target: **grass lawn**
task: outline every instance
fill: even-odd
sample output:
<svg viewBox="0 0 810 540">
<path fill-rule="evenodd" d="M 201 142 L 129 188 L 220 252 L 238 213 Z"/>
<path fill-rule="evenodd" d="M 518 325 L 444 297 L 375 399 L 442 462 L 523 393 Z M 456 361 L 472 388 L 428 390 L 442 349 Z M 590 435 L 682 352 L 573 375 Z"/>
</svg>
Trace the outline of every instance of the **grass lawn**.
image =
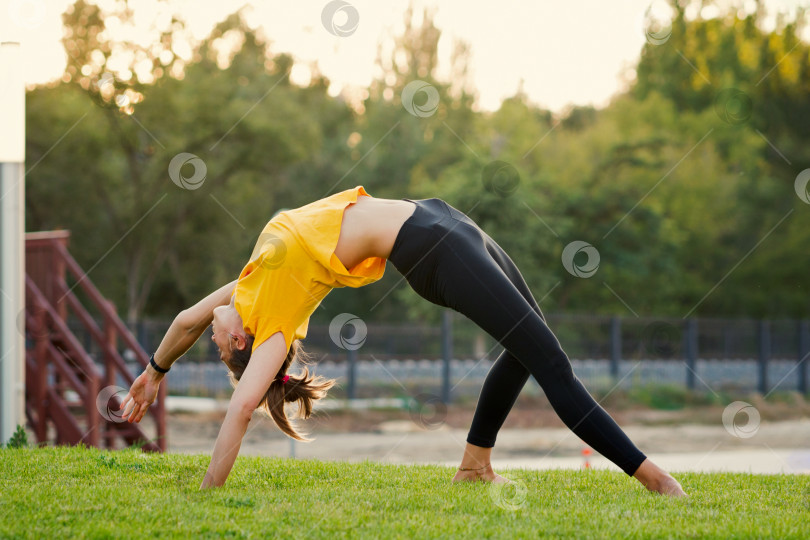
<svg viewBox="0 0 810 540">
<path fill-rule="evenodd" d="M 52 447 L 36 449 L 0 449 L 0 538 L 52 538 L 75 537 L 103 538 L 194 537 L 388 537 L 409 538 L 456 537 L 470 538 L 607 537 L 810 538 L 810 475 L 675 474 L 691 498 L 669 499 L 646 492 L 638 483 L 618 471 L 543 471 L 515 470 L 505 474 L 515 482 L 507 487 L 482 484 L 450 485 L 453 469 L 436 466 L 401 466 L 368 462 L 353 463 L 250 457 L 239 457 L 225 487 L 202 492 L 198 488 L 210 459 L 207 455 L 145 454 L 137 450 L 106 451 L 81 447 Z"/>
</svg>

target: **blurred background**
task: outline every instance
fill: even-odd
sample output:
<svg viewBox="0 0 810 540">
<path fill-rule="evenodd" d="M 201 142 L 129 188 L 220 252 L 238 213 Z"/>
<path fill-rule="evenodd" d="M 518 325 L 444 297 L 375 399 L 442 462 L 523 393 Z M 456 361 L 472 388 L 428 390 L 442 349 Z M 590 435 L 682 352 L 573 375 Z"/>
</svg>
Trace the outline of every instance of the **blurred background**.
<svg viewBox="0 0 810 540">
<path fill-rule="evenodd" d="M 477 221 L 515 260 L 585 385 L 647 451 L 667 453 L 683 468 L 734 466 L 771 472 L 810 470 L 807 360 L 810 344 L 807 247 L 810 243 L 810 30 L 806 3 L 795 1 L 660 1 L 536 3 L 404 2 L 227 3 L 16 0 L 0 30 L 19 36 L 26 61 L 26 231 L 70 230 L 68 249 L 84 272 L 66 283 L 81 298 L 85 278 L 110 300 L 145 352 L 154 351 L 174 315 L 238 275 L 271 215 L 361 184 L 376 198 L 442 198 Z M 310 426 L 319 441 L 290 447 L 265 418 L 247 436 L 244 452 L 329 458 L 440 462 L 459 455 L 481 384 L 500 347 L 467 320 L 418 298 L 390 265 L 383 280 L 361 289 L 334 289 L 313 315 L 306 341 L 316 372 L 340 381 Z M 166 377 L 169 450 L 209 452 L 231 389 L 210 341 L 210 329 Z M 504 429 L 502 464 L 581 466 L 583 445 L 558 420 L 531 379 Z M 87 322 L 66 313 L 65 321 L 92 361 L 102 365 L 105 353 Z M 134 372 L 140 371 L 132 348 L 122 342 L 115 347 Z"/>
</svg>

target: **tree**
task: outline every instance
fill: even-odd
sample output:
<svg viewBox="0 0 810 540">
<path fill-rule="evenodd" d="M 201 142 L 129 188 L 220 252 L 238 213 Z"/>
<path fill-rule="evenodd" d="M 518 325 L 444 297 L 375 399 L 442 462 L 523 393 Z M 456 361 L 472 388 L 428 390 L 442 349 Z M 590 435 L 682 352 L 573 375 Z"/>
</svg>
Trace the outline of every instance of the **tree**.
<svg viewBox="0 0 810 540">
<path fill-rule="evenodd" d="M 28 124 L 49 127 L 31 131 L 28 142 L 30 159 L 48 156 L 29 177 L 29 227 L 42 228 L 61 226 L 74 229 L 74 248 L 80 260 L 126 308 L 127 318 L 133 324 L 149 304 L 151 313 L 174 313 L 218 285 L 235 278 L 251 250 L 259 231 L 274 212 L 276 194 L 290 189 L 284 168 L 311 155 L 322 139 L 320 124 L 308 107 L 346 111 L 345 104 L 325 105 L 327 83 L 316 75 L 314 84 L 305 91 L 290 85 L 287 76 L 293 60 L 287 55 L 269 56 L 265 43 L 236 14 L 221 22 L 207 39 L 193 47 L 193 63 L 151 65 L 151 80 L 146 69 L 139 71 L 149 82 L 120 75 L 134 66 L 109 71 L 117 55 L 129 50 L 133 63 L 143 56 L 138 46 L 113 40 L 105 25 L 105 16 L 98 7 L 80 0 L 65 15 L 65 48 L 71 54 L 62 84 L 33 91 L 29 99 Z M 182 152 L 199 157 L 205 180 L 187 190 L 174 184 L 169 170 L 172 160 Z M 151 60 L 164 63 L 182 33 L 182 23 L 173 17 L 170 30 L 161 33 L 161 50 L 150 50 Z M 59 143 L 59 152 L 48 154 L 58 133 L 72 133 Z M 192 177 L 198 170 L 187 163 L 175 176 Z M 78 109 L 88 112 L 73 128 L 68 127 Z M 70 201 L 83 207 L 80 215 L 57 201 Z M 223 53 L 223 43 L 230 39 L 239 45 Z M 60 121 L 61 132 L 54 129 L 53 120 L 68 116 Z M 229 59 L 224 68 L 218 64 L 224 53 Z M 119 19 L 132 13 L 120 10 Z"/>
</svg>

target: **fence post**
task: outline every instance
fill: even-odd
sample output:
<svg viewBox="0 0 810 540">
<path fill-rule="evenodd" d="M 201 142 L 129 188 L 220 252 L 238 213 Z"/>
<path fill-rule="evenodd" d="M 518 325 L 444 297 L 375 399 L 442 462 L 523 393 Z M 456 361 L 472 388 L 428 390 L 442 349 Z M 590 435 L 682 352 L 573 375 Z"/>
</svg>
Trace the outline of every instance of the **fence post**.
<svg viewBox="0 0 810 540">
<path fill-rule="evenodd" d="M 617 316 L 611 317 L 610 334 L 610 374 L 614 382 L 619 381 L 619 365 L 621 358 L 622 347 L 621 326 L 621 319 Z"/>
<path fill-rule="evenodd" d="M 147 332 L 146 325 L 145 321 L 141 318 L 136 322 L 135 331 L 136 341 L 140 344 L 143 349 L 147 351 L 151 350 L 147 338 Z"/>
<path fill-rule="evenodd" d="M 451 361 L 453 353 L 452 316 L 451 310 L 445 309 L 442 313 L 442 356 L 443 360 L 442 383 L 442 403 L 449 404 L 451 400 Z"/>
<path fill-rule="evenodd" d="M 803 394 L 808 394 L 808 371 L 807 366 L 810 361 L 810 335 L 810 320 L 801 320 L 798 324 L 798 335 L 799 339 L 798 350 L 798 391 Z"/>
<path fill-rule="evenodd" d="M 768 381 L 768 362 L 771 350 L 770 322 L 767 320 L 760 320 L 758 328 L 759 340 L 759 374 L 758 389 L 763 395 L 767 393 Z"/>
<path fill-rule="evenodd" d="M 347 349 L 347 376 L 348 380 L 347 389 L 347 399 L 354 399 L 356 396 L 356 373 L 357 351 L 354 347 Z"/>
<path fill-rule="evenodd" d="M 15 325 L 15 319 L 20 310 L 25 308 L 25 219 L 25 104 L 26 100 L 25 91 L 23 58 L 20 43 L 12 26 L 8 28 L 14 36 L 3 35 L 0 45 L 0 71 L 2 75 L 3 98 L 0 102 L 0 178 L 0 292 L 0 382 L 0 444 L 8 442 L 15 432 L 17 425 L 26 425 L 26 379 L 25 338 Z"/>
<path fill-rule="evenodd" d="M 686 330 L 684 334 L 684 347 L 686 358 L 687 371 L 686 376 L 686 385 L 689 390 L 695 390 L 695 384 L 697 365 L 696 365 L 698 354 L 698 326 L 697 319 L 692 318 L 686 320 Z"/>
</svg>

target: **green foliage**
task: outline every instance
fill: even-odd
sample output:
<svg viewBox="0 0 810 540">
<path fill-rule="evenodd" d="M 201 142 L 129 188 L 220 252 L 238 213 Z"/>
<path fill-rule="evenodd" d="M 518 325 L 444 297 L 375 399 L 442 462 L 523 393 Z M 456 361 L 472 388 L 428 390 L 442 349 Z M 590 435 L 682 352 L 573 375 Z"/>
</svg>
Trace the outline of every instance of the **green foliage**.
<svg viewBox="0 0 810 540">
<path fill-rule="evenodd" d="M 27 448 L 29 445 L 26 432 L 24 426 L 18 424 L 15 431 L 12 435 L 7 444 L 6 443 L 6 448 Z"/>
<path fill-rule="evenodd" d="M 674 316 L 809 317 L 810 309 L 804 252 L 810 240 L 810 211 L 792 189 L 797 173 L 810 166 L 810 150 L 805 143 L 810 129 L 810 47 L 799 40 L 806 13 L 779 18 L 774 29 L 764 31 L 764 9 L 744 15 L 731 7 L 713 19 L 686 18 L 686 2 L 673 2 L 672 36 L 663 44 L 643 46 L 632 86 L 604 108 L 576 107 L 557 115 L 530 103 L 520 90 L 493 112 L 476 112 L 467 74 L 468 47 L 456 43 L 451 82 L 436 80 L 436 52 L 441 32 L 428 11 L 417 26 L 410 10 L 389 57 L 379 57 L 380 77 L 369 86 L 367 98 L 353 103 L 328 95 L 329 81 L 316 71 L 308 87 L 293 86 L 288 77 L 294 58 L 271 50 L 268 41 L 249 27 L 238 12 L 223 21 L 183 59 L 168 51 L 189 36 L 182 20 L 169 16 L 156 30 L 154 49 L 118 40 L 105 29 L 105 13 L 130 22 L 133 15 L 117 3 L 107 12 L 80 0 L 64 15 L 68 64 L 62 81 L 28 91 L 26 230 L 72 229 L 71 249 L 104 292 L 134 321 L 145 315 L 171 316 L 238 274 L 265 222 L 279 209 L 299 206 L 340 190 L 363 184 L 377 198 L 442 198 L 473 217 L 513 258 L 545 310 L 593 313 Z M 312 319 L 324 323 L 345 310 L 383 322 L 407 317 L 436 321 L 440 310 L 416 296 L 389 265 L 389 273 L 374 287 L 333 291 Z M 206 163 L 207 177 L 201 188 L 191 191 L 179 188 L 167 177 L 168 162 L 181 151 L 195 154 Z M 592 279 L 573 277 L 560 264 L 564 247 L 576 239 L 596 246 L 602 262 Z M 418 78 L 436 87 L 440 98 L 435 113 L 421 118 L 408 113 L 401 102 L 404 87 Z M 518 179 L 511 194 L 488 189 L 482 177 L 496 159 L 512 167 Z M 104 80 L 116 51 L 131 51 L 131 72 L 139 60 L 152 66 L 144 75 Z M 222 50 L 227 41 L 239 44 L 234 50 Z"/>
<path fill-rule="evenodd" d="M 721 473 L 675 473 L 690 497 L 676 500 L 650 493 L 623 473 L 603 470 L 510 470 L 505 475 L 514 482 L 506 487 L 483 484 L 451 485 L 452 468 L 432 465 L 396 465 L 368 462 L 352 463 L 239 456 L 225 487 L 202 491 L 198 489 L 210 457 L 205 455 L 149 454 L 127 450 L 111 453 L 93 448 L 55 447 L 20 451 L 0 450 L 0 536 L 17 538 L 64 537 L 278 537 L 332 538 L 339 536 L 386 538 L 597 537 L 638 538 L 806 538 L 810 476 L 798 474 L 762 475 Z"/>
<path fill-rule="evenodd" d="M 115 456 L 111 456 L 101 453 L 96 456 L 96 463 L 98 467 L 116 468 L 132 470 L 142 470 L 145 468 L 143 464 L 139 463 L 120 463 Z"/>
<path fill-rule="evenodd" d="M 666 410 L 678 410 L 690 406 L 710 405 L 716 401 L 711 394 L 689 390 L 682 385 L 636 385 L 628 393 L 627 398 L 632 402 L 655 409 Z"/>
</svg>

